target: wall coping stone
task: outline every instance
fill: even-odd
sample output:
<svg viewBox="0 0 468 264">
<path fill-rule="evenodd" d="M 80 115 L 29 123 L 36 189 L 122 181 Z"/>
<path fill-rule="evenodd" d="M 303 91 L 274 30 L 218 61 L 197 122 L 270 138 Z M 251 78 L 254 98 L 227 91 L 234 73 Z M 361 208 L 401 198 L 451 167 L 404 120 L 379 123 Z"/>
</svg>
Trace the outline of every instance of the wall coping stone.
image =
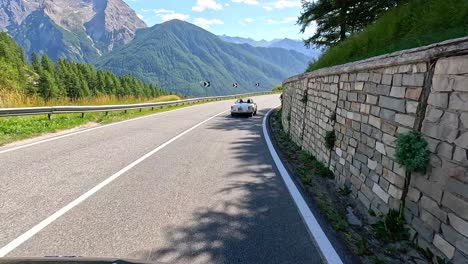
<svg viewBox="0 0 468 264">
<path fill-rule="evenodd" d="M 306 78 L 311 78 L 329 75 L 333 75 L 353 72 L 365 70 L 413 63 L 426 62 L 436 58 L 446 57 L 468 53 L 468 37 L 462 37 L 416 48 L 398 51 L 388 54 L 372 57 L 364 60 L 328 67 L 290 77 L 283 82 L 283 85 L 288 83 L 297 81 Z"/>
</svg>

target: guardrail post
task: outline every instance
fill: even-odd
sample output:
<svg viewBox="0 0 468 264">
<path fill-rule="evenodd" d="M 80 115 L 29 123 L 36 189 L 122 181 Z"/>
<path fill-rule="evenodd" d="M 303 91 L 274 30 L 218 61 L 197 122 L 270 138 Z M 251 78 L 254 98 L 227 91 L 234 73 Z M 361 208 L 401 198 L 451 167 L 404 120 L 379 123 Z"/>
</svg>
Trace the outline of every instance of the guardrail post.
<svg viewBox="0 0 468 264">
<path fill-rule="evenodd" d="M 152 107 L 151 110 L 152 112 L 154 109 L 154 107 Z"/>
<path fill-rule="evenodd" d="M 105 116 L 108 116 L 109 112 L 107 110 L 105 113 Z"/>
<path fill-rule="evenodd" d="M 127 110 L 124 110 L 124 113 L 127 114 Z"/>
<path fill-rule="evenodd" d="M 85 113 L 84 112 L 81 114 L 81 118 L 84 118 L 85 117 Z"/>
<path fill-rule="evenodd" d="M 52 118 L 52 113 L 48 113 L 47 116 L 48 114 L 48 120 L 51 120 Z"/>
<path fill-rule="evenodd" d="M 142 112 L 142 108 L 141 109 L 140 107 L 139 112 Z"/>
</svg>

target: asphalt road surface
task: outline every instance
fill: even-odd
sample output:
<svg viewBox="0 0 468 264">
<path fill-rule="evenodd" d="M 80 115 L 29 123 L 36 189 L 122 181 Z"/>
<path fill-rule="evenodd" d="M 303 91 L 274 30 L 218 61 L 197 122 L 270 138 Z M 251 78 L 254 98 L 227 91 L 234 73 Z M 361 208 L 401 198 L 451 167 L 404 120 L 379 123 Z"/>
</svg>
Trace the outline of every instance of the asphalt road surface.
<svg viewBox="0 0 468 264">
<path fill-rule="evenodd" d="M 262 120 L 267 111 L 280 103 L 278 95 L 256 97 L 259 114 L 252 118 L 231 118 L 228 111 L 231 101 L 214 102 L 155 115 L 109 126 L 12 151 L 0 153 L 0 248 L 9 246 L 7 257 L 39 257 L 55 255 L 69 255 L 89 257 L 114 257 L 140 259 L 172 263 L 320 263 L 320 257 L 283 182 L 277 173 L 262 134 Z M 107 180 L 105 184 L 96 189 L 95 187 Z M 74 202 L 73 206 L 63 209 Z"/>
</svg>

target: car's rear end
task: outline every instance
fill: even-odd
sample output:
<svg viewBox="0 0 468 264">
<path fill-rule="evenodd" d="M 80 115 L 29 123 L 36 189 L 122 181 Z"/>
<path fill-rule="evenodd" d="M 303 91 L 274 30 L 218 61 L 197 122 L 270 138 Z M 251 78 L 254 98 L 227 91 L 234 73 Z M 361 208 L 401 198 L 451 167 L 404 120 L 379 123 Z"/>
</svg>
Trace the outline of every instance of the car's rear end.
<svg viewBox="0 0 468 264">
<path fill-rule="evenodd" d="M 231 106 L 231 115 L 252 115 L 255 111 L 254 105 L 253 104 L 245 103 L 237 103 Z"/>
</svg>

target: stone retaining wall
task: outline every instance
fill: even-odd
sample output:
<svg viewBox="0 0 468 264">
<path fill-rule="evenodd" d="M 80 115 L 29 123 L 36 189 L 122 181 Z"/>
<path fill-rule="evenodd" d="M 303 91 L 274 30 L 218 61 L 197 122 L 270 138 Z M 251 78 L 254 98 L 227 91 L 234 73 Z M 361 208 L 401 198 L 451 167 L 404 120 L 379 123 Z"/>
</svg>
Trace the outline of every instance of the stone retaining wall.
<svg viewBox="0 0 468 264">
<path fill-rule="evenodd" d="M 399 209 L 405 191 L 407 191 L 405 217 L 414 240 L 423 248 L 428 248 L 437 255 L 445 257 L 455 263 L 468 263 L 468 55 L 468 38 L 462 38 L 416 49 L 403 51 L 362 61 L 324 69 L 290 78 L 284 82 L 282 123 L 285 130 L 297 144 L 320 160 L 328 164 L 340 186 L 348 186 L 352 191 L 352 197 L 369 209 L 386 215 L 390 208 Z M 396 163 L 394 158 L 396 137 L 400 134 L 412 130 L 422 131 L 429 144 L 430 154 L 430 165 L 425 175 L 413 173 L 408 188 L 405 170 Z M 324 134 L 331 129 L 335 131 L 337 138 L 334 149 L 330 152 L 324 145 Z"/>
</svg>

